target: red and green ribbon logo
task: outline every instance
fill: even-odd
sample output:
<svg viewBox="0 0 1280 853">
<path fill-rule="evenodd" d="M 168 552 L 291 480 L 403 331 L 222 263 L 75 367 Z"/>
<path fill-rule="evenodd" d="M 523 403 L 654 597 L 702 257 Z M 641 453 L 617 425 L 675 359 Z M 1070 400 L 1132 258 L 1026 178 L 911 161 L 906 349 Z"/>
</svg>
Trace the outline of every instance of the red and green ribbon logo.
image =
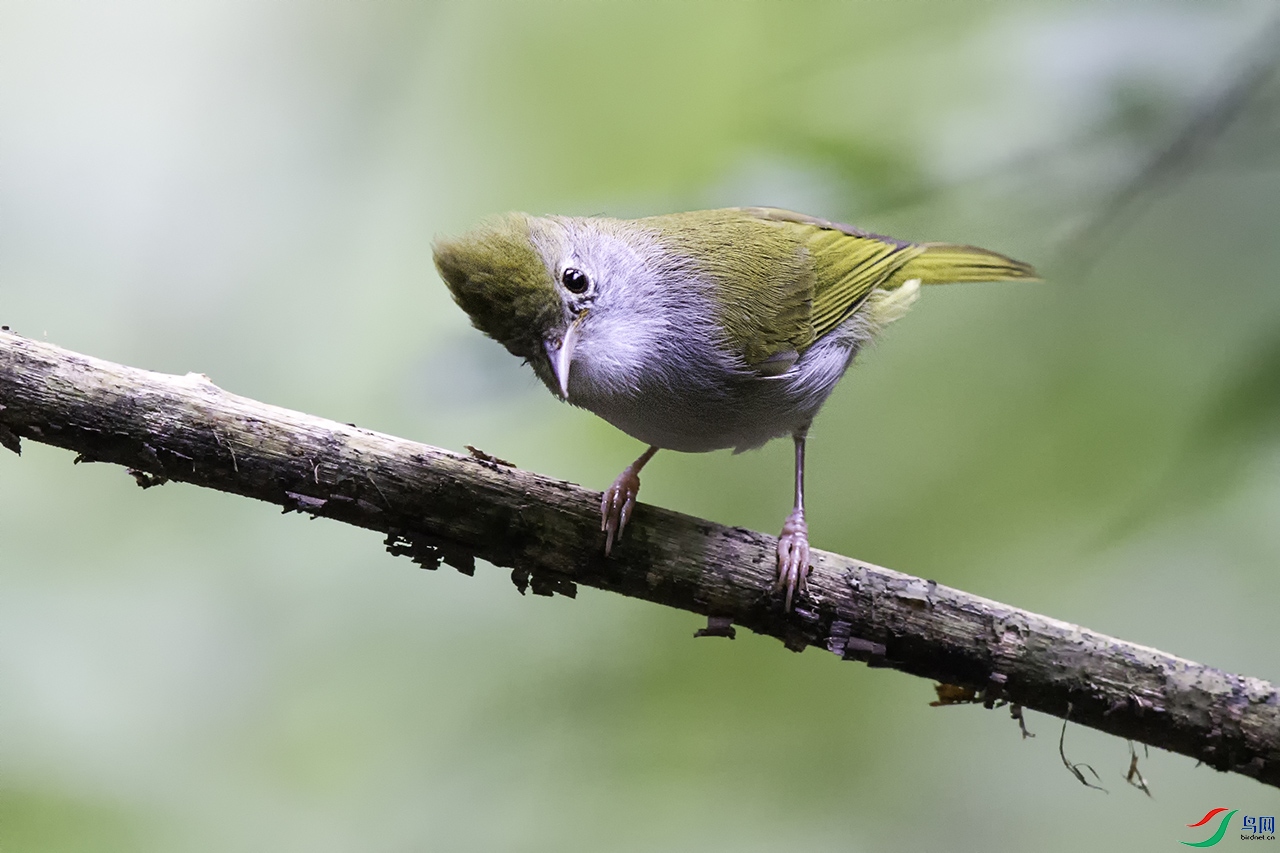
<svg viewBox="0 0 1280 853">
<path fill-rule="evenodd" d="M 1228 812 L 1221 818 L 1215 833 L 1204 841 L 1194 842 L 1180 841 L 1184 845 L 1198 848 L 1214 846 L 1222 840 L 1226 832 L 1229 821 L 1237 813 L 1237 809 L 1228 810 L 1222 807 L 1209 810 L 1197 823 L 1188 824 L 1189 829 L 1203 826 L 1221 813 Z"/>
</svg>

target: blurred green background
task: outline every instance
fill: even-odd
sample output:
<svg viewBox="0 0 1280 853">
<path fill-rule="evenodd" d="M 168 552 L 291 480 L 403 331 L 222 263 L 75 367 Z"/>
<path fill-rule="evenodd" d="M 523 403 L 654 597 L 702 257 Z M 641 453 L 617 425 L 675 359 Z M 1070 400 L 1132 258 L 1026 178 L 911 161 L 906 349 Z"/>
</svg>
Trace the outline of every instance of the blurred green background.
<svg viewBox="0 0 1280 853">
<path fill-rule="evenodd" d="M 458 450 L 467 442 L 532 470 L 603 488 L 640 447 L 593 416 L 557 402 L 451 304 L 430 263 L 431 240 L 501 210 L 628 216 L 728 204 L 780 205 L 912 238 L 977 242 L 1041 265 L 1048 283 L 934 288 L 847 377 L 810 435 L 810 524 L 815 544 L 1221 667 L 1280 682 L 1275 626 L 1280 593 L 1280 141 L 1278 83 L 1265 85 L 1226 131 L 1143 205 L 1126 211 L 1084 277 L 1061 261 L 1070 234 L 1211 95 L 1229 84 L 1267 25 L 1273 2 L 250 3 L 0 2 L 0 320 L 21 333 L 104 358 L 167 372 L 201 371 L 232 392 Z M 27 442 L 22 458 L 0 453 L 0 851 L 626 851 L 1169 850 L 1211 806 L 1274 815 L 1277 791 L 1155 750 L 1141 762 L 1155 799 L 1125 785 L 1126 743 L 1072 727 L 1067 754 L 1096 768 L 1109 795 L 1081 787 L 1060 764 L 1056 720 L 1031 712 L 1027 742 L 1004 711 L 932 707 L 929 682 L 752 637 L 692 641 L 696 618 L 584 589 L 577 600 L 519 597 L 502 570 L 427 573 L 383 553 L 377 536 L 180 484 L 143 492 L 117 467 L 71 464 L 70 454 Z M 645 472 L 646 501 L 774 533 L 789 507 L 790 444 L 738 456 L 660 454 Z"/>
</svg>

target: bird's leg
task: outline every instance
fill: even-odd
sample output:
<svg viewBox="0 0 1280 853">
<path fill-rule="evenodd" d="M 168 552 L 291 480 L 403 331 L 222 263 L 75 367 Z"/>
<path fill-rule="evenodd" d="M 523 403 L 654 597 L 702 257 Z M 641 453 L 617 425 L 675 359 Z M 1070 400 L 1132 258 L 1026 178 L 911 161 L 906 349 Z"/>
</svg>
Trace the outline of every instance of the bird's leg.
<svg viewBox="0 0 1280 853">
<path fill-rule="evenodd" d="M 804 594 L 809 567 L 810 551 L 804 512 L 804 475 L 805 445 L 808 426 L 807 424 L 793 434 L 795 446 L 795 501 L 793 510 L 784 525 L 777 546 L 779 576 L 775 585 L 775 591 L 785 590 L 785 610 L 789 613 L 794 594 Z"/>
<path fill-rule="evenodd" d="M 651 446 L 619 475 L 615 481 L 602 495 L 601 508 L 602 521 L 601 530 L 606 532 L 605 556 L 609 556 L 615 537 L 620 537 L 633 511 L 640 485 L 639 472 L 660 448 Z"/>
</svg>

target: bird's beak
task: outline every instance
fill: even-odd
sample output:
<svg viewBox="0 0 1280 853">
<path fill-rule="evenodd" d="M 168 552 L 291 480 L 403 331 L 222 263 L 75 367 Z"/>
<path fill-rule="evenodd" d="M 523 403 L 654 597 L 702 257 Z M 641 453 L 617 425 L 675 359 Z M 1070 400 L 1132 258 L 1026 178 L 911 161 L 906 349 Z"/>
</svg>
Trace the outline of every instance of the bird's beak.
<svg viewBox="0 0 1280 853">
<path fill-rule="evenodd" d="M 585 311 L 577 316 L 569 325 L 562 337 L 547 340 L 545 344 L 546 352 L 556 379 L 562 399 L 567 401 L 569 397 L 568 383 L 574 351 L 579 334 L 579 326 L 586 313 Z"/>
</svg>

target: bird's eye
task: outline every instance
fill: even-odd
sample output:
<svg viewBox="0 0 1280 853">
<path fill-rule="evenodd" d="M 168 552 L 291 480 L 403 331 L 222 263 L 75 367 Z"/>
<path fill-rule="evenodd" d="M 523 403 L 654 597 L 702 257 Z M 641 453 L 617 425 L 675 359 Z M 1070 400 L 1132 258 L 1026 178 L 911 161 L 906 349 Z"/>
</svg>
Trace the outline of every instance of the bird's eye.
<svg viewBox="0 0 1280 853">
<path fill-rule="evenodd" d="M 588 276 L 581 270 L 574 268 L 568 268 L 563 271 L 561 278 L 562 283 L 565 288 L 572 293 L 576 294 L 580 294 L 584 293 L 588 290 L 590 283 Z"/>
</svg>

